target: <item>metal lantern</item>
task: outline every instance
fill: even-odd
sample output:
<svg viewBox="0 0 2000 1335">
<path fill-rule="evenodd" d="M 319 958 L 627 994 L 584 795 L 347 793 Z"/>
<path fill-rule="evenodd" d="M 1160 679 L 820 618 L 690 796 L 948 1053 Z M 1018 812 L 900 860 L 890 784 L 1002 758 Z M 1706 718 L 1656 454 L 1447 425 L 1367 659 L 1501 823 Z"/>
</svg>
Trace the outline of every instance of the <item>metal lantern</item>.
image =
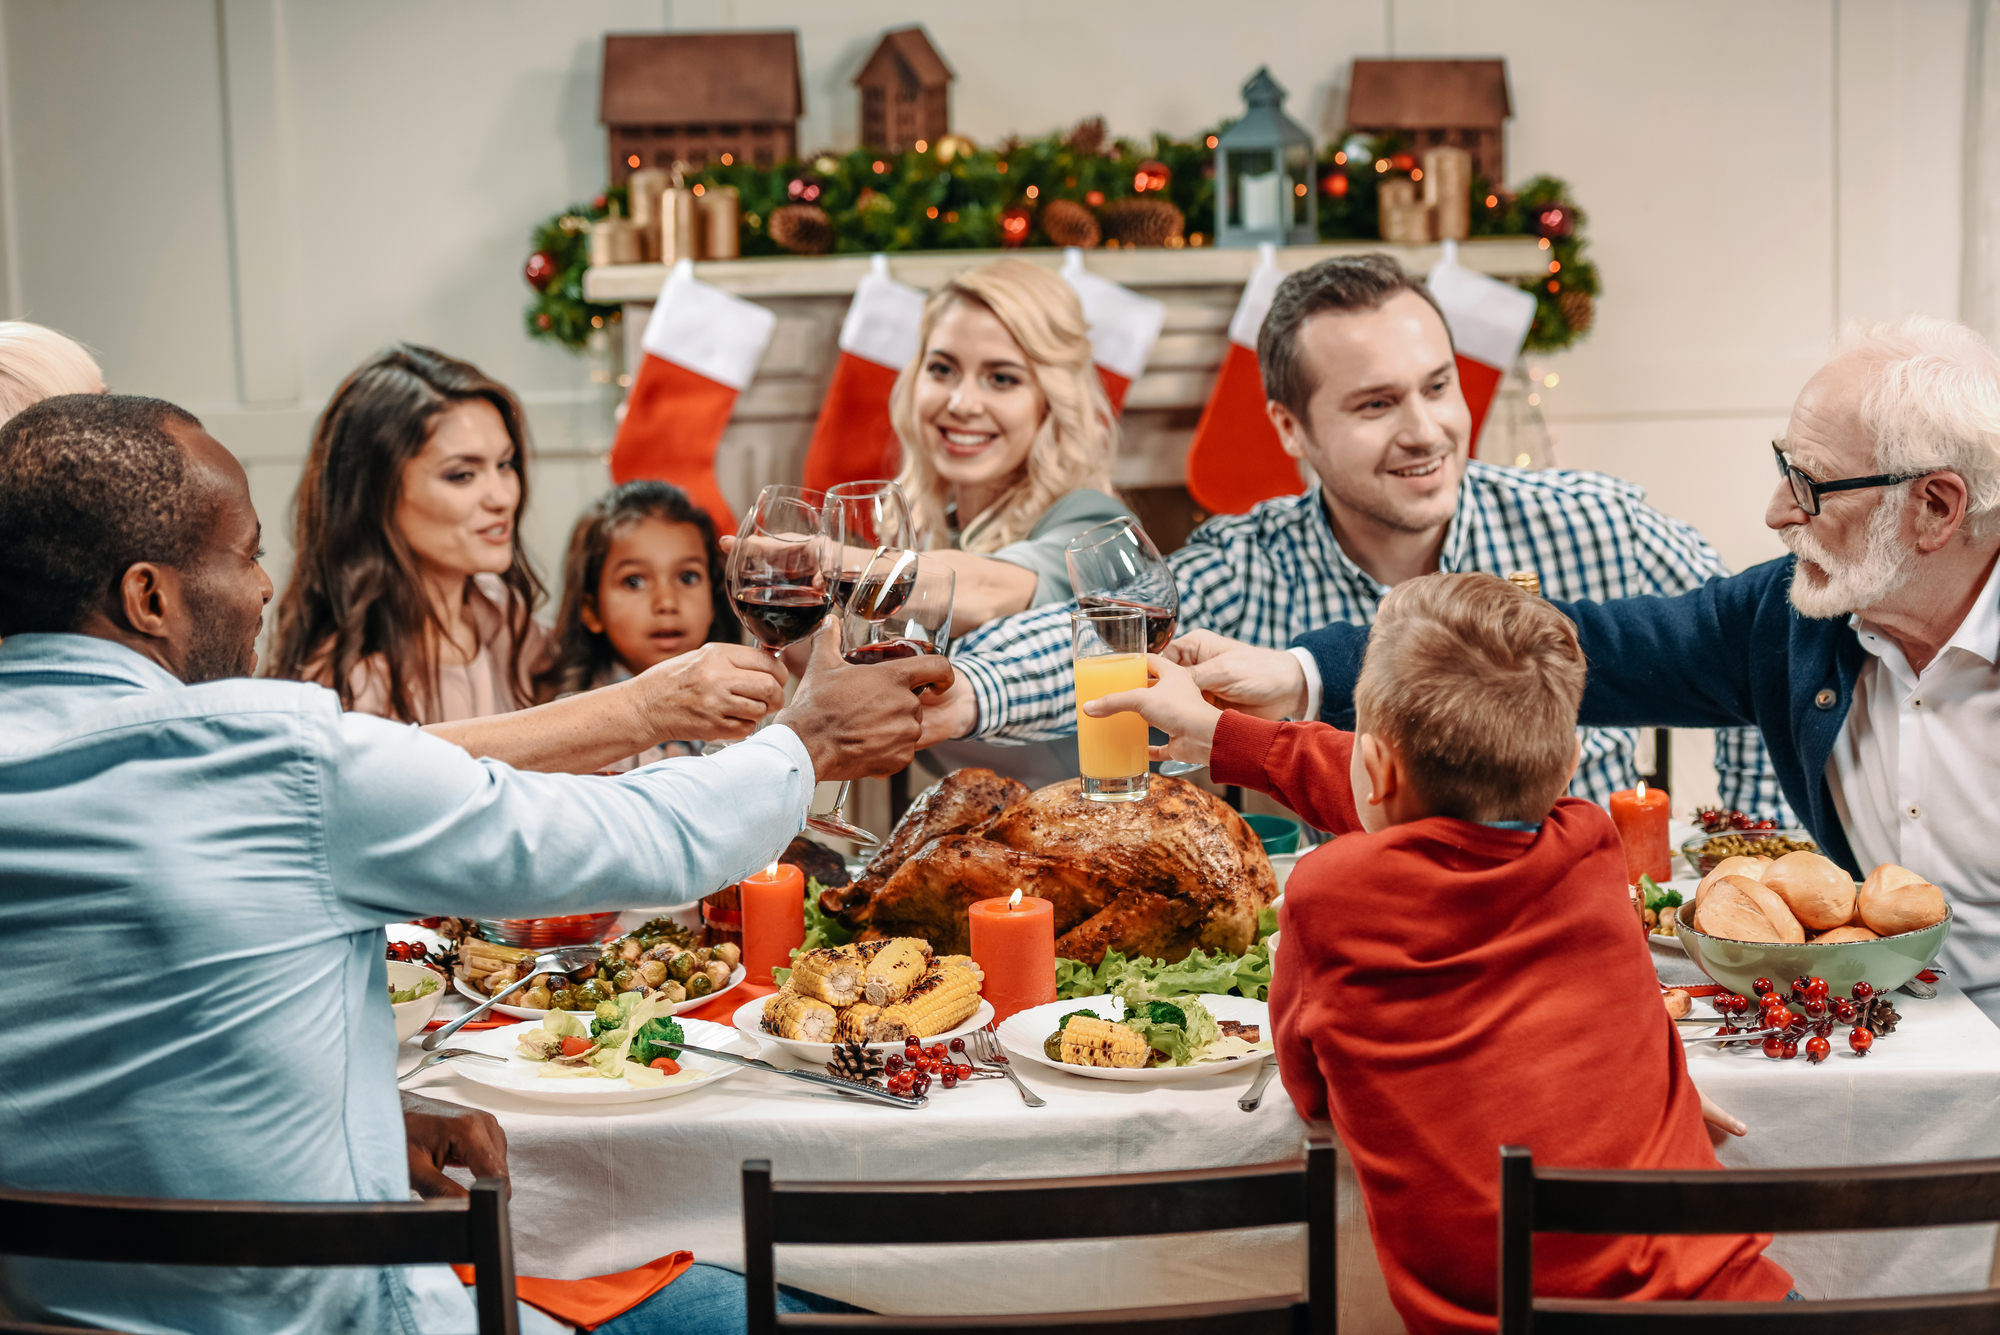
<svg viewBox="0 0 2000 1335">
<path fill-rule="evenodd" d="M 1263 67 L 1242 88 L 1247 112 L 1219 137 L 1216 147 L 1216 244 L 1223 247 L 1251 247 L 1268 242 L 1284 246 L 1316 243 L 1317 227 L 1313 142 L 1309 133 L 1281 111 L 1286 92 Z"/>
</svg>

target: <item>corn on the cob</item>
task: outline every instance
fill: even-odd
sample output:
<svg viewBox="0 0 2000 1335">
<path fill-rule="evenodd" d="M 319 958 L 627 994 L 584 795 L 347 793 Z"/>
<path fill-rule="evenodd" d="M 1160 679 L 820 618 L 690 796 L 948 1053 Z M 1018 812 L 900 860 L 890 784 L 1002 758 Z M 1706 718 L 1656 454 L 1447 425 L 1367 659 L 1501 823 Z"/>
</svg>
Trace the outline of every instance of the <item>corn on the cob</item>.
<svg viewBox="0 0 2000 1335">
<path fill-rule="evenodd" d="M 884 1006 L 902 1000 L 914 985 L 922 979 L 930 968 L 931 954 L 928 942 L 908 937 L 886 940 L 865 964 L 863 994 L 867 1002 L 877 1006 Z"/>
<path fill-rule="evenodd" d="M 1138 1033 L 1128 1027 L 1086 1015 L 1071 1017 L 1062 1030 L 1060 1059 L 1067 1064 L 1098 1067 L 1140 1068 L 1148 1064 L 1151 1048 Z"/>
<path fill-rule="evenodd" d="M 869 1037 L 870 1042 L 892 1041 L 909 1037 L 928 1038 L 957 1026 L 977 1012 L 980 1001 L 980 984 L 970 971 L 960 968 L 932 969 L 911 988 L 902 1000 L 884 1007 L 870 1024 Z"/>
<path fill-rule="evenodd" d="M 867 1042 L 869 1033 L 882 1008 L 866 1002 L 858 1002 L 839 1010 L 836 1042 Z"/>
<path fill-rule="evenodd" d="M 984 971 L 970 955 L 948 955 L 937 957 L 935 963 L 938 968 L 962 968 L 970 971 L 983 986 Z"/>
<path fill-rule="evenodd" d="M 850 945 L 839 947 L 824 947 L 804 953 L 795 962 L 787 985 L 794 991 L 836 1007 L 848 1005 L 863 998 L 865 953 L 862 947 Z"/>
<path fill-rule="evenodd" d="M 772 995 L 767 1001 L 763 1010 L 762 1025 L 765 1030 L 782 1038 L 810 1042 L 829 1043 L 834 1041 L 839 1017 L 833 1007 L 818 999 L 801 994 L 786 988 Z"/>
</svg>

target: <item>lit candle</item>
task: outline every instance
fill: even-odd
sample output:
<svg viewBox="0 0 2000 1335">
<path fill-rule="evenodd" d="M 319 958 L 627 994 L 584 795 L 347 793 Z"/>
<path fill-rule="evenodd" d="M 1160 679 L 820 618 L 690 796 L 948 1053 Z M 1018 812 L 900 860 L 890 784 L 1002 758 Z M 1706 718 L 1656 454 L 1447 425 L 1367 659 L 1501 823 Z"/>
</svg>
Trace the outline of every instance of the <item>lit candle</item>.
<svg viewBox="0 0 2000 1335">
<path fill-rule="evenodd" d="M 775 862 L 760 872 L 744 878 L 740 884 L 743 931 L 743 961 L 748 982 L 766 983 L 772 981 L 771 969 L 791 967 L 790 952 L 802 944 L 804 937 L 804 875 L 798 867 Z"/>
<path fill-rule="evenodd" d="M 968 908 L 972 957 L 984 972 L 983 996 L 994 1008 L 996 1022 L 1019 1011 L 1056 1000 L 1053 903 L 1043 898 L 1027 897 L 1018 889 L 1009 898 L 974 901 Z"/>
<path fill-rule="evenodd" d="M 1624 847 L 1628 874 L 1628 885 L 1636 885 L 1642 875 L 1649 875 L 1657 882 L 1665 882 L 1671 875 L 1671 848 L 1669 838 L 1670 796 L 1665 790 L 1649 787 L 1641 780 L 1636 789 L 1616 792 L 1609 798 L 1609 810 Z"/>
</svg>

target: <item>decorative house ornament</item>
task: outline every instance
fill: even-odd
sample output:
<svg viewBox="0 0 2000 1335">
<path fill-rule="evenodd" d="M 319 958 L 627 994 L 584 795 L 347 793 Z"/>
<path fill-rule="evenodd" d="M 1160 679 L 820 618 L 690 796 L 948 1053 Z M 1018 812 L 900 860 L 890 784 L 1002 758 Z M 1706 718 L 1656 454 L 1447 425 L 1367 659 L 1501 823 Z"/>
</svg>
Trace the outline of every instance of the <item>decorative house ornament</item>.
<svg viewBox="0 0 2000 1335">
<path fill-rule="evenodd" d="M 950 135 L 949 95 L 954 73 L 932 44 L 921 25 L 886 32 L 854 81 L 860 92 L 860 136 L 863 146 L 894 152 L 924 150 L 921 146 L 940 146 Z"/>
<path fill-rule="evenodd" d="M 623 184 L 634 170 L 646 167 L 670 170 L 677 161 L 696 171 L 709 164 L 769 166 L 797 157 L 797 119 L 803 112 L 797 34 L 793 30 L 755 32 L 639 34 L 606 34 L 601 83 L 600 119 L 606 128 L 611 183 Z"/>
<path fill-rule="evenodd" d="M 1456 147 L 1471 153 L 1473 172 L 1491 186 L 1507 182 L 1504 159 L 1504 122 L 1512 114 L 1505 63 L 1502 59 L 1434 60 L 1354 59 L 1345 120 L 1349 133 L 1401 136 L 1409 152 L 1420 155 L 1429 148 Z"/>
<path fill-rule="evenodd" d="M 1215 147 L 1216 245 L 1241 249 L 1267 242 L 1282 245 L 1313 244 L 1317 239 L 1317 196 L 1313 144 L 1310 134 L 1281 111 L 1286 91 L 1261 67 L 1241 91 L 1247 105 L 1246 113 L 1218 137 Z"/>
</svg>

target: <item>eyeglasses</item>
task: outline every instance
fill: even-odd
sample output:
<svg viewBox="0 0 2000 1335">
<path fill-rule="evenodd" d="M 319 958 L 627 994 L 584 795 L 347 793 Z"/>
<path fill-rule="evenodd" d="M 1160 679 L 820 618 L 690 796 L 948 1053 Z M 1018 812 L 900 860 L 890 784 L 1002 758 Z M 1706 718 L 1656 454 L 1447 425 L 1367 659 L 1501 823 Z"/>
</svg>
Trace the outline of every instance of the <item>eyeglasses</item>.
<svg viewBox="0 0 2000 1335">
<path fill-rule="evenodd" d="M 1773 440 L 1772 445 L 1780 475 L 1788 481 L 1795 503 L 1811 517 L 1821 514 L 1820 497 L 1826 493 L 1895 485 L 1929 475 L 1925 473 L 1892 475 L 1884 474 L 1822 482 L 1813 479 L 1789 461 L 1781 445 Z"/>
</svg>

